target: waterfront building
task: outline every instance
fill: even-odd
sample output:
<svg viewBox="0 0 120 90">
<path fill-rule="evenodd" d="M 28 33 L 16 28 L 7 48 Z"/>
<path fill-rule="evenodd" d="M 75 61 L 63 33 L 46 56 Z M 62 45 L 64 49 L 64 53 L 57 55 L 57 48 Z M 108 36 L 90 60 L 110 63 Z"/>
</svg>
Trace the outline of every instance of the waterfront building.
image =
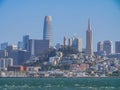
<svg viewBox="0 0 120 90">
<path fill-rule="evenodd" d="M 112 41 L 108 40 L 106 40 L 105 42 L 104 40 L 103 47 L 103 51 L 105 51 L 107 55 L 114 53 L 113 52 L 113 45 Z"/>
<path fill-rule="evenodd" d="M 52 37 L 53 39 L 52 30 L 52 17 L 50 16 L 45 16 L 44 23 L 43 36 L 43 40 L 49 40 L 50 42 L 50 46 L 52 46 L 52 40 L 53 42 Z"/>
<path fill-rule="evenodd" d="M 15 65 L 13 66 L 8 66 L 7 69 L 8 71 L 12 71 L 19 72 L 17 71 L 23 72 L 24 71 L 28 71 L 28 67 L 25 67 L 21 65 Z"/>
<path fill-rule="evenodd" d="M 23 48 L 24 50 L 28 50 L 29 37 L 29 35 L 25 35 L 24 37 L 23 35 Z"/>
<path fill-rule="evenodd" d="M 1 50 L 5 50 L 7 48 L 8 44 L 8 42 L 5 42 L 1 44 Z"/>
<path fill-rule="evenodd" d="M 39 66 L 33 66 L 35 67 L 31 66 L 29 67 L 28 68 L 28 72 L 31 73 L 38 73 L 41 69 L 41 67 Z"/>
<path fill-rule="evenodd" d="M 89 68 L 89 64 L 71 64 L 70 66 L 70 70 L 76 71 L 80 71 L 78 72 L 82 71 L 82 72 L 87 70 Z"/>
<path fill-rule="evenodd" d="M 120 41 L 116 41 L 115 44 L 115 53 L 120 53 Z"/>
<path fill-rule="evenodd" d="M 93 56 L 93 46 L 92 33 L 90 22 L 90 19 L 88 19 L 88 28 L 86 32 L 86 55 L 89 56 Z"/>
<path fill-rule="evenodd" d="M 31 54 L 31 56 L 38 56 L 42 53 L 49 49 L 50 45 L 50 41 L 48 40 L 42 40 L 30 39 L 29 42 L 29 50 Z"/>
</svg>

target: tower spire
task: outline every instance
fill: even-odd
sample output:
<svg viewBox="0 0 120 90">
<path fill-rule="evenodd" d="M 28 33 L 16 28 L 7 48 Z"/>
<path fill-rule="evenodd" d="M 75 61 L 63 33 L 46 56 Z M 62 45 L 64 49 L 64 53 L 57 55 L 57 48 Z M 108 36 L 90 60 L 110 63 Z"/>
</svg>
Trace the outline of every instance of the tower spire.
<svg viewBox="0 0 120 90">
<path fill-rule="evenodd" d="M 88 30 L 91 30 L 90 18 L 88 18 Z"/>
<path fill-rule="evenodd" d="M 93 56 L 93 48 L 92 35 L 92 31 L 90 23 L 90 17 L 88 20 L 88 30 L 86 32 L 86 55 L 91 56 Z"/>
</svg>

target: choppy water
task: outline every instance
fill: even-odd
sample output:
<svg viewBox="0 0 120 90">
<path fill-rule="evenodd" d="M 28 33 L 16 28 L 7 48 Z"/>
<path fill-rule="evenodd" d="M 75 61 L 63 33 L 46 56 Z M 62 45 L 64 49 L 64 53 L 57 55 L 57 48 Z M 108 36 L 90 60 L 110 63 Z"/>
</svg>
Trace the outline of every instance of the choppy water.
<svg viewBox="0 0 120 90">
<path fill-rule="evenodd" d="M 0 90 L 120 90 L 120 78 L 0 78 Z"/>
</svg>

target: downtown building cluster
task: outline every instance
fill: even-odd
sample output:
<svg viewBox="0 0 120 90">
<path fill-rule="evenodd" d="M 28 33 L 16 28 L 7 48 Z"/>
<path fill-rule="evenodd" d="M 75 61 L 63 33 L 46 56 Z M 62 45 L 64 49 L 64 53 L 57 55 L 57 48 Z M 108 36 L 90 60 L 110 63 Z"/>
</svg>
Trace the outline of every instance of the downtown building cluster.
<svg viewBox="0 0 120 90">
<path fill-rule="evenodd" d="M 86 33 L 86 47 L 84 50 L 82 47 L 82 38 L 80 37 L 76 37 L 75 35 L 72 37 L 67 39 L 65 35 L 63 39 L 63 44 L 57 43 L 54 47 L 53 43 L 52 22 L 52 17 L 50 16 L 45 16 L 44 22 L 43 35 L 43 39 L 31 39 L 29 35 L 27 35 L 23 36 L 23 40 L 19 41 L 17 45 L 10 45 L 6 42 L 1 44 L 0 57 L 0 71 L 1 76 L 12 77 L 63 77 L 77 77 L 106 76 L 111 76 L 115 74 L 119 75 L 120 59 L 120 41 L 116 41 L 115 44 L 115 54 L 113 51 L 113 42 L 109 40 L 101 41 L 98 42 L 96 46 L 97 46 L 97 52 L 94 52 L 93 43 L 93 35 L 91 26 L 90 21 L 90 19 L 88 19 L 88 27 Z"/>
</svg>

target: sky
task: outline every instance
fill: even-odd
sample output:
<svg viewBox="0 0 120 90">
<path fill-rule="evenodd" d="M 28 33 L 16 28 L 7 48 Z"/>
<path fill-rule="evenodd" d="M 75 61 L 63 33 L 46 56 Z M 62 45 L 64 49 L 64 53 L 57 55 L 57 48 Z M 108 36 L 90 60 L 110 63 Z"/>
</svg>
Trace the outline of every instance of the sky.
<svg viewBox="0 0 120 90">
<path fill-rule="evenodd" d="M 52 16 L 53 37 L 54 44 L 59 43 L 63 44 L 63 38 L 65 35 L 67 39 L 74 36 L 75 35 L 82 38 L 83 48 L 85 48 L 86 42 L 86 33 L 88 21 L 88 18 L 90 18 L 92 30 L 93 30 L 93 44 L 96 51 L 97 43 L 97 42 L 107 40 L 112 40 L 114 44 L 115 41 L 120 41 L 120 0 L 0 0 L 0 43 L 8 42 L 10 44 L 17 44 L 18 41 L 22 41 L 22 37 L 29 34 L 31 39 L 42 39 L 43 37 L 43 33 L 44 17 L 48 15 Z"/>
</svg>

